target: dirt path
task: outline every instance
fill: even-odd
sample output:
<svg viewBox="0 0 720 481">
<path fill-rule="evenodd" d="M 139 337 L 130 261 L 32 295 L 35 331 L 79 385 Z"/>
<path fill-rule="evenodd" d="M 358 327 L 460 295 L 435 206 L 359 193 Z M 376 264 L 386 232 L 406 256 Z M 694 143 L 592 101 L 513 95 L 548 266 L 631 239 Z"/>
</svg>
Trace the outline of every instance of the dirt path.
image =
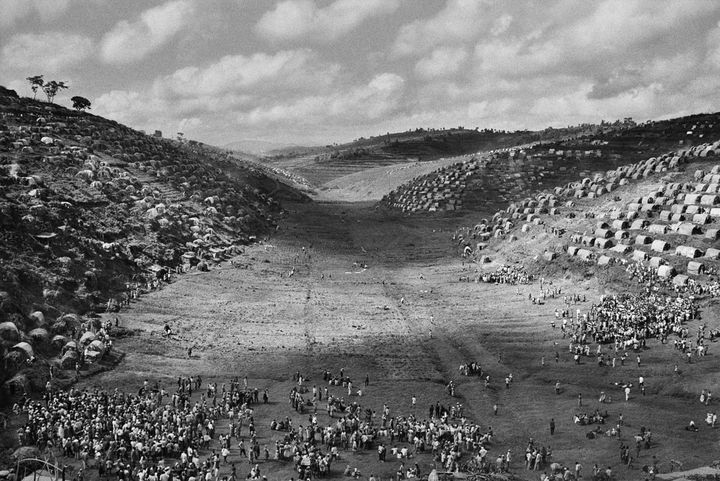
<svg viewBox="0 0 720 481">
<path fill-rule="evenodd" d="M 456 258 L 449 240 L 454 226 L 468 219 L 411 219 L 387 216 L 366 206 L 353 204 L 314 204 L 289 207 L 291 214 L 269 241 L 250 247 L 235 260 L 239 266 L 221 265 L 206 273 L 192 273 L 151 294 L 119 316 L 123 324 L 139 333 L 116 343 L 128 355 L 117 370 L 94 379 L 89 384 L 135 388 L 143 378 L 159 378 L 170 384 L 180 375 L 197 375 L 221 383 L 233 376 L 248 376 L 261 390 L 268 387 L 273 405 L 258 409 L 256 424 L 266 426 L 270 419 L 291 416 L 301 424 L 307 420 L 291 411 L 285 401 L 293 372 L 300 371 L 316 385 L 324 368 L 336 373 L 342 368 L 359 384 L 368 375 L 371 381 L 362 398 L 349 397 L 379 412 L 386 402 L 393 414 L 410 413 L 410 397 L 417 396 L 417 416 L 426 417 L 428 405 L 438 402 L 448 406 L 461 402 L 469 419 L 494 429 L 491 456 L 512 448 L 519 461 L 530 437 L 553 450 L 555 461 L 572 464 L 579 459 L 588 473 L 593 464 L 614 466 L 619 479 L 639 479 L 638 465 L 648 464 L 654 454 L 665 464 L 670 459 L 684 459 L 686 467 L 700 466 L 714 458 L 708 447 L 717 441 L 713 430 L 690 433 L 681 428 L 692 418 L 701 425 L 705 408 L 686 396 L 708 383 L 713 360 L 687 368 L 681 379 L 673 379 L 672 366 L 677 357 L 671 346 L 656 346 L 643 354 L 648 367 L 599 368 L 591 363 L 575 366 L 558 329 L 551 328 L 555 308 L 562 308 L 561 299 L 549 299 L 541 306 L 530 304 L 527 293 L 539 294 L 538 284 L 518 287 L 458 282 L 474 269 Z M 643 451 L 634 471 L 618 467 L 618 439 L 606 436 L 589 441 L 584 434 L 597 426 L 574 426 L 572 413 L 593 411 L 596 407 L 609 412 L 609 423 L 615 424 L 621 411 L 626 421 L 624 442 L 642 426 L 652 430 L 656 444 L 651 451 Z M 372 453 L 344 454 L 343 461 L 387 477 L 393 473 L 397 463 L 377 464 Z M 620 401 L 621 392 L 610 383 L 636 380 L 642 373 L 648 380 L 648 396 L 634 394 L 630 402 Z M 567 293 L 586 294 L 588 302 L 597 298 L 595 282 L 556 278 L 555 285 Z M 458 365 L 471 361 L 479 362 L 492 379 L 487 389 L 478 377 L 458 376 Z M 268 463 L 269 480 L 293 475 L 286 464 Z M 596 401 L 601 389 L 611 394 L 616 402 L 600 406 Z M 444 387 L 452 379 L 457 385 L 457 398 L 450 398 Z M 170 340 L 159 335 L 167 322 L 177 334 Z M 416 458 L 427 473 L 431 459 L 427 453 Z M 557 432 L 551 437 L 547 429 L 550 417 L 556 420 Z M 508 390 L 502 380 L 510 373 L 514 379 Z M 556 396 L 553 385 L 559 379 L 563 392 Z M 273 433 L 265 433 L 263 442 L 274 443 Z M 578 408 L 577 395 L 582 393 L 585 404 Z M 347 398 L 341 387 L 329 390 Z M 492 405 L 498 404 L 498 416 L 493 415 Z"/>
</svg>

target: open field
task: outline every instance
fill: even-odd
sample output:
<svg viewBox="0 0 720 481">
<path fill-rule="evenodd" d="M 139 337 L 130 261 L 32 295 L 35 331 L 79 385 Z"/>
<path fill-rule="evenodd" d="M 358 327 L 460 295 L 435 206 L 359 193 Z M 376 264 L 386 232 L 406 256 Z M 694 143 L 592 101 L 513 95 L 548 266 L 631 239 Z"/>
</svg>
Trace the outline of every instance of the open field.
<svg viewBox="0 0 720 481">
<path fill-rule="evenodd" d="M 428 406 L 437 402 L 447 406 L 463 403 L 467 418 L 496 433 L 489 447 L 491 458 L 510 449 L 514 453 L 513 472 L 522 478 L 536 479 L 537 475 L 525 471 L 521 458 L 530 436 L 540 445 L 552 448 L 553 460 L 570 465 L 579 460 L 588 474 L 593 464 L 613 467 L 618 479 L 642 479 L 641 467 L 657 457 L 661 472 L 668 472 L 670 459 L 682 461 L 685 468 L 704 466 L 717 458 L 717 433 L 702 422 L 707 408 L 697 401 L 701 388 L 718 392 L 714 343 L 707 358 L 689 365 L 683 363 L 680 353 L 653 340 L 642 353 L 642 367 L 636 366 L 634 352 L 624 366 L 600 367 L 591 362 L 575 365 L 559 330 L 551 327 L 555 309 L 563 307 L 563 299 L 549 299 L 540 306 L 529 303 L 527 294 L 539 295 L 539 283 L 519 287 L 457 282 L 476 268 L 459 261 L 448 240 L 456 224 L 472 222 L 472 217 L 411 219 L 391 215 L 364 204 L 315 203 L 287 206 L 289 213 L 276 234 L 264 242 L 248 248 L 233 267 L 227 263 L 208 272 L 185 275 L 164 289 L 148 295 L 119 315 L 121 325 L 138 331 L 138 335 L 118 340 L 117 347 L 128 354 L 116 370 L 83 381 L 84 386 L 121 387 L 134 392 L 144 379 L 159 379 L 171 388 L 177 376 L 202 375 L 204 382 L 227 382 L 231 377 L 247 375 L 251 386 L 269 390 L 271 403 L 256 408 L 255 418 L 260 444 L 272 447 L 281 434 L 268 430 L 269 420 L 290 417 L 295 425 L 307 423 L 307 416 L 293 412 L 287 400 L 296 370 L 309 378 L 308 384 L 321 387 L 324 368 L 336 374 L 342 368 L 359 385 L 367 374 L 371 382 L 361 395 L 350 398 L 379 413 L 386 402 L 392 415 L 413 414 L 410 398 L 417 395 L 416 416 L 426 419 Z M 617 438 L 586 439 L 586 432 L 596 427 L 574 425 L 571 416 L 577 412 L 592 412 L 596 407 L 609 413 L 607 429 L 623 414 L 622 441 L 634 445 L 632 438 L 643 426 L 654 432 L 652 449 L 642 451 L 630 470 L 620 465 Z M 337 478 L 347 463 L 386 479 L 395 473 L 399 461 L 378 463 L 376 453 L 343 451 L 331 472 Z M 580 294 L 588 299 L 576 308 L 585 309 L 600 296 L 597 283 L 569 275 L 552 281 L 565 294 Z M 260 467 L 269 480 L 293 477 L 291 462 L 268 461 Z M 488 389 L 478 377 L 458 376 L 459 364 L 476 360 L 492 378 Z M 635 389 L 626 403 L 614 382 L 636 382 L 640 374 L 646 378 L 646 396 Z M 431 469 L 432 457 L 427 452 L 405 462 L 408 466 L 417 461 L 425 475 Z M 716 329 L 717 317 L 707 313 L 704 319 L 687 325 L 693 334 L 701 321 Z M 601 390 L 613 396 L 613 403 L 599 405 L 596 399 Z M 178 335 L 170 341 L 160 335 L 166 322 Z M 457 383 L 456 398 L 451 398 L 443 387 L 452 379 Z M 323 403 L 318 404 L 320 425 L 329 424 Z M 695 434 L 683 429 L 692 418 L 701 429 Z M 330 387 L 330 393 L 349 398 L 343 387 Z M 548 422 L 553 417 L 558 425 L 554 436 L 550 436 Z M 238 465 L 240 477 L 248 474 L 247 460 Z M 502 380 L 511 372 L 514 381 L 507 390 Z M 553 391 L 556 380 L 562 384 L 560 396 Z M 240 462 L 235 446 L 229 459 Z M 187 347 L 193 347 L 193 358 L 187 358 Z M 679 362 L 680 374 L 673 374 L 674 364 Z M 583 406 L 578 408 L 578 394 L 582 394 Z"/>
</svg>

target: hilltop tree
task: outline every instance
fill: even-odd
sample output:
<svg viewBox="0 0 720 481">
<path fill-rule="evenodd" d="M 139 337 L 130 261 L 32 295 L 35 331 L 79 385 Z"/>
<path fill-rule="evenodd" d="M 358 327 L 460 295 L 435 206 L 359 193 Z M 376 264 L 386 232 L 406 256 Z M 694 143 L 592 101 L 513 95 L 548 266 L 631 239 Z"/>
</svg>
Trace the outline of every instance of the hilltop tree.
<svg viewBox="0 0 720 481">
<path fill-rule="evenodd" d="M 48 99 L 48 102 L 52 103 L 59 90 L 68 88 L 64 81 L 57 82 L 59 81 L 52 80 L 44 84 L 43 89 Z"/>
<path fill-rule="evenodd" d="M 73 103 L 73 108 L 74 108 L 79 111 L 82 111 L 86 109 L 91 109 L 91 102 L 87 99 L 83 97 L 79 96 L 75 96 L 70 99 Z"/>
<path fill-rule="evenodd" d="M 38 88 L 42 88 L 44 84 L 43 75 L 38 75 L 34 76 L 28 77 L 25 79 L 29 81 L 34 95 L 33 98 L 35 101 Z"/>
</svg>

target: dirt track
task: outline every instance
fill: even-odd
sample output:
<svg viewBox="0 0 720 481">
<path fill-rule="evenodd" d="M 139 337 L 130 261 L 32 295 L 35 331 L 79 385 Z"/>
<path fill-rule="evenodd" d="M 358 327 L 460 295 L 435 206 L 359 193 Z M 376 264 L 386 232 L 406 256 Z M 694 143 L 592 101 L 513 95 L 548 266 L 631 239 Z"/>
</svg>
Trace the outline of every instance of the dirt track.
<svg viewBox="0 0 720 481">
<path fill-rule="evenodd" d="M 247 249 L 234 265 L 226 264 L 205 273 L 190 273 L 120 314 L 122 324 L 140 333 L 116 343 L 128 355 L 116 370 L 88 382 L 108 387 L 123 386 L 133 391 L 144 378 L 159 378 L 170 384 L 180 375 L 197 375 L 221 383 L 233 376 L 248 376 L 253 386 L 270 389 L 271 406 L 257 408 L 256 423 L 261 429 L 261 444 L 274 445 L 273 433 L 262 431 L 272 418 L 294 417 L 300 425 L 307 421 L 288 408 L 287 399 L 293 373 L 298 370 L 316 384 L 325 368 L 337 373 L 341 367 L 359 383 L 367 374 L 372 382 L 362 397 L 351 399 L 378 411 L 386 401 L 393 414 L 411 414 L 410 397 L 417 394 L 419 417 L 425 418 L 429 403 L 463 403 L 468 417 L 484 426 L 492 425 L 496 436 L 490 448 L 490 456 L 513 449 L 515 473 L 533 480 L 538 476 L 524 471 L 521 458 L 529 437 L 553 449 L 553 460 L 571 465 L 580 460 L 589 476 L 592 465 L 613 466 L 620 479 L 640 479 L 639 467 L 656 455 L 664 472 L 670 459 L 682 459 L 686 468 L 711 463 L 717 435 L 703 424 L 705 408 L 697 402 L 693 394 L 718 382 L 705 379 L 714 364 L 713 357 L 690 367 L 679 377 L 672 373 L 673 363 L 681 359 L 671 347 L 655 345 L 642 354 L 644 366 L 638 369 L 632 361 L 614 370 L 589 364 L 573 365 L 566 342 L 549 324 L 563 300 L 550 300 L 538 307 L 527 301 L 528 293 L 539 294 L 539 284 L 517 287 L 457 282 L 475 269 L 459 261 L 449 240 L 455 225 L 480 217 L 412 219 L 387 215 L 363 204 L 315 204 L 289 206 L 289 214 L 274 237 Z M 616 424 L 618 413 L 624 413 L 623 441 L 629 443 L 642 425 L 653 431 L 655 444 L 651 451 L 643 450 L 632 471 L 619 466 L 617 438 L 586 439 L 585 433 L 597 426 L 574 426 L 572 413 L 593 411 L 597 407 L 610 412 L 609 423 Z M 347 454 L 333 470 L 336 476 L 346 463 L 384 477 L 392 475 L 398 463 L 377 464 L 375 453 Z M 577 306 L 582 309 L 598 296 L 594 281 L 578 282 L 570 278 L 553 281 L 566 293 L 586 294 L 589 303 Z M 647 378 L 647 397 L 635 391 L 630 402 L 620 401 L 621 393 L 611 382 L 636 381 L 639 374 Z M 492 378 L 489 389 L 476 377 L 457 376 L 459 364 L 477 360 Z M 270 479 L 287 479 L 293 475 L 288 464 L 270 462 L 264 469 Z M 602 389 L 613 396 L 614 403 L 599 405 L 595 400 Z M 166 322 L 178 334 L 171 341 L 160 335 Z M 459 385 L 454 399 L 443 388 L 451 378 Z M 692 418 L 702 429 L 691 434 L 681 428 Z M 427 474 L 431 459 L 426 453 L 415 460 Z M 555 418 L 558 430 L 551 438 L 548 428 L 549 418 Z M 514 380 L 507 390 L 502 379 L 511 372 Z M 562 394 L 554 394 L 554 381 L 561 380 Z M 584 407 L 577 408 L 577 394 L 583 393 Z M 499 416 L 491 414 L 494 403 L 499 406 Z M 193 358 L 187 359 L 187 347 L 193 347 Z M 246 463 L 239 471 L 243 477 L 247 472 Z M 553 361 L 557 349 L 561 362 Z"/>
</svg>

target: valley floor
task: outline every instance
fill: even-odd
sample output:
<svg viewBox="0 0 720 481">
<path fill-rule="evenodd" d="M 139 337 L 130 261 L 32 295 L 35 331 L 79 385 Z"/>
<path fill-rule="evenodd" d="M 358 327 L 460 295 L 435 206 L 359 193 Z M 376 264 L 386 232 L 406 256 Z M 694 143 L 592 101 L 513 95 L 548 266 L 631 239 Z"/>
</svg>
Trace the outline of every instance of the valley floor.
<svg viewBox="0 0 720 481">
<path fill-rule="evenodd" d="M 136 392 L 144 379 L 155 380 L 172 389 L 178 376 L 202 375 L 203 382 L 227 383 L 231 377 L 248 377 L 250 386 L 268 390 L 271 402 L 254 410 L 259 442 L 272 450 L 281 433 L 269 430 L 270 420 L 291 417 L 295 426 L 307 424 L 308 418 L 291 409 L 287 399 L 297 370 L 309 379 L 306 384 L 325 388 L 321 375 L 326 368 L 336 375 L 342 367 L 359 388 L 367 375 L 371 381 L 360 397 L 334 385 L 328 391 L 381 413 L 385 403 L 393 415 L 414 414 L 424 420 L 431 404 L 455 405 L 462 402 L 467 418 L 485 428 L 492 426 L 495 436 L 488 448 L 492 458 L 511 449 L 513 454 L 512 472 L 524 479 L 538 479 L 539 473 L 526 472 L 522 458 L 529 440 L 552 449 L 552 460 L 572 467 L 579 460 L 588 479 L 593 465 L 611 466 L 618 479 L 643 479 L 642 466 L 651 464 L 654 455 L 663 473 L 670 469 L 670 460 L 680 460 L 685 468 L 707 465 L 717 457 L 718 433 L 703 422 L 707 409 L 697 401 L 701 389 L 717 389 L 715 344 L 710 345 L 710 355 L 695 364 L 684 364 L 678 351 L 654 341 L 641 353 L 642 367 L 637 366 L 634 352 L 624 366 L 600 367 L 589 361 L 576 366 L 558 327 L 552 327 L 556 309 L 563 309 L 562 295 L 580 294 L 588 300 L 570 308 L 585 310 L 600 297 L 595 280 L 553 279 L 553 285 L 563 291 L 561 297 L 533 306 L 527 295 L 540 296 L 539 282 L 518 286 L 460 282 L 461 277 L 474 274 L 476 266 L 461 262 L 450 240 L 454 227 L 482 216 L 408 219 L 361 204 L 315 203 L 287 206 L 289 212 L 274 236 L 247 249 L 241 256 L 206 273 L 194 272 L 147 296 L 118 315 L 120 324 L 138 333 L 117 341 L 116 347 L 127 355 L 117 369 L 83 381 L 82 385 Z M 360 468 L 364 480 L 371 472 L 385 480 L 394 475 L 400 461 L 378 462 L 376 453 L 343 451 L 333 467 L 332 478 L 340 478 L 346 464 Z M 573 413 L 592 413 L 596 408 L 609 414 L 603 431 L 617 424 L 622 412 L 621 439 L 605 436 L 589 440 L 585 434 L 598 426 L 573 424 Z M 630 469 L 619 463 L 619 444 L 630 444 L 635 455 L 633 436 L 644 426 L 654 434 L 651 450 L 643 449 Z M 290 462 L 271 461 L 259 463 L 268 480 L 297 478 Z M 476 360 L 490 376 L 489 388 L 477 377 L 459 375 L 458 366 Z M 627 403 L 616 383 L 635 382 L 643 375 L 648 389 L 644 397 L 635 387 Z M 428 452 L 404 462 L 408 467 L 417 462 L 425 475 L 434 465 Z M 241 460 L 234 442 L 229 460 L 237 463 L 239 478 L 248 474 L 248 460 Z M 319 423 L 330 424 L 323 403 L 319 403 Z M 696 434 L 683 429 L 692 418 L 701 429 Z M 601 390 L 613 397 L 610 404 L 597 403 Z M 454 399 L 444 386 L 452 379 L 457 386 Z M 166 323 L 177 334 L 169 339 L 161 335 Z M 551 417 L 558 427 L 552 437 L 548 429 Z M 503 380 L 511 373 L 513 381 L 507 389 Z M 688 325 L 692 334 L 702 320 Z M 554 387 L 559 380 L 562 392 L 556 395 Z M 229 474 L 229 465 L 222 465 L 222 475 Z M 228 429 L 221 421 L 219 432 Z M 678 362 L 680 374 L 672 372 Z"/>
</svg>

